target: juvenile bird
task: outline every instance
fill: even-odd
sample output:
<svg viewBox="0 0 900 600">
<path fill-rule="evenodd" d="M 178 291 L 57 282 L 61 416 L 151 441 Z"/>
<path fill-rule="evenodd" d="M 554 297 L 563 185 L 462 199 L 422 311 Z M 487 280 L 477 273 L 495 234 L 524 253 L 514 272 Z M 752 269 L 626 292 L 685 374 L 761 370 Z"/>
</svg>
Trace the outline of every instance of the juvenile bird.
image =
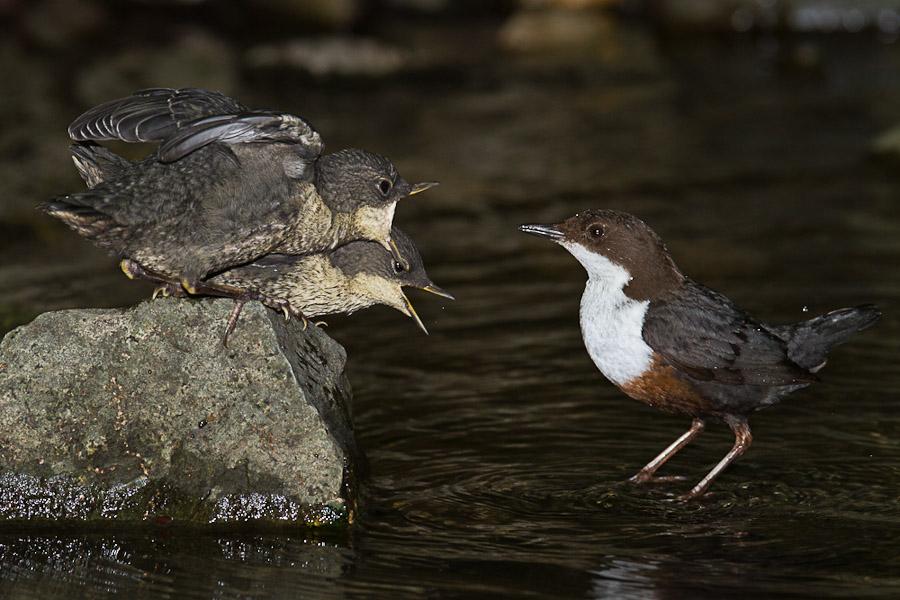
<svg viewBox="0 0 900 600">
<path fill-rule="evenodd" d="M 259 290 L 267 296 L 284 299 L 309 318 L 338 313 L 350 313 L 377 304 L 385 304 L 413 319 L 423 332 L 429 333 L 401 288 L 415 287 L 452 300 L 453 296 L 433 283 L 427 274 L 420 253 L 411 239 L 398 228 L 393 227 L 392 236 L 403 260 L 398 260 L 378 243 L 362 241 L 351 242 L 332 251 L 302 256 L 273 254 L 262 258 L 249 265 L 232 269 L 214 277 L 212 282 L 241 289 L 250 288 Z M 226 329 L 226 339 L 233 329 L 244 303 L 238 301 Z"/>
<path fill-rule="evenodd" d="M 872 304 L 841 309 L 793 325 L 774 326 L 755 320 L 723 295 L 698 284 L 681 273 L 660 238 L 642 221 L 627 213 L 608 210 L 586 210 L 556 225 L 521 225 L 520 231 L 550 239 L 567 249 L 586 269 L 589 277 L 581 300 L 580 321 L 586 349 L 599 370 L 628 396 L 664 411 L 693 417 L 691 428 L 630 479 L 637 484 L 653 480 L 657 470 L 702 431 L 709 418 L 725 421 L 736 437 L 732 450 L 682 499 L 695 498 L 705 493 L 713 480 L 731 463 L 747 450 L 752 440 L 748 419 L 753 412 L 774 404 L 788 394 L 818 381 L 815 374 L 825 365 L 828 350 L 878 321 L 880 313 Z"/>
<path fill-rule="evenodd" d="M 454 298 L 432 282 L 426 273 L 421 255 L 411 238 L 395 226 L 390 234 L 401 260 L 377 243 L 364 241 L 351 242 L 332 251 L 302 255 L 269 254 L 248 265 L 229 270 L 214 277 L 210 281 L 217 292 L 230 289 L 238 290 L 236 294 L 219 293 L 215 294 L 236 298 L 235 308 L 228 321 L 224 337 L 225 343 L 235 326 L 247 297 L 243 294 L 252 288 L 273 301 L 283 301 L 308 318 L 339 313 L 351 313 L 374 304 L 386 304 L 411 317 L 427 335 L 427 330 L 401 287 L 416 287 L 450 299 Z M 100 146 L 90 143 L 75 143 L 71 149 L 73 161 L 88 187 L 92 188 L 107 179 L 112 179 L 131 167 L 130 161 Z M 161 286 L 157 291 L 167 295 L 180 295 L 178 280 L 155 279 Z M 128 268 L 139 269 L 139 264 Z"/>
<path fill-rule="evenodd" d="M 77 142 L 116 140 L 131 142 L 161 142 L 155 153 L 96 183 L 90 191 L 64 196 L 43 206 L 46 211 L 96 243 L 131 261 L 122 264 L 141 267 L 125 274 L 178 278 L 189 292 L 214 291 L 204 280 L 210 275 L 274 252 L 297 254 L 326 251 L 351 240 L 372 240 L 397 253 L 389 235 L 397 200 L 430 188 L 434 183 L 408 184 L 388 159 L 365 151 L 353 149 L 323 155 L 320 135 L 306 121 L 293 115 L 272 111 L 250 110 L 223 94 L 197 89 L 151 89 L 95 107 L 74 121 L 69 128 L 70 137 Z"/>
</svg>

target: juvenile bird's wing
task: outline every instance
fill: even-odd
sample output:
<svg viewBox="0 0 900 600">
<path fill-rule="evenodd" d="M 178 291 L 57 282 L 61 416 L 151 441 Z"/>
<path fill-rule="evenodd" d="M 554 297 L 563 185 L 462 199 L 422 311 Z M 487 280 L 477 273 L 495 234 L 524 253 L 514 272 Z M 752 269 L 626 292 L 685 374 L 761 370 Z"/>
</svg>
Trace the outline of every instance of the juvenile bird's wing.
<svg viewBox="0 0 900 600">
<path fill-rule="evenodd" d="M 278 142 L 295 145 L 300 157 L 308 161 L 314 161 L 322 151 L 323 144 L 319 135 L 307 121 L 293 115 L 258 111 L 231 115 L 220 115 L 208 117 L 192 122 L 164 141 L 159 150 L 159 159 L 163 162 L 173 162 L 194 151 L 213 142 L 228 144 L 235 144 L 253 142 Z"/>
<path fill-rule="evenodd" d="M 292 255 L 275 253 L 271 253 L 255 260 L 250 266 L 262 268 L 270 268 L 289 267 L 293 266 L 298 262 L 307 257 L 300 255 Z"/>
<path fill-rule="evenodd" d="M 229 97 L 217 92 L 193 88 L 175 89 L 155 88 L 136 92 L 131 96 L 104 103 L 84 113 L 69 126 L 69 136 L 76 141 L 120 140 L 127 142 L 162 142 L 158 154 L 159 161 L 173 162 L 202 147 L 214 142 L 229 144 L 265 141 L 281 142 L 296 145 L 302 159 L 312 161 L 321 153 L 323 145 L 320 136 L 308 122 L 293 115 L 269 111 L 252 111 Z"/>
<path fill-rule="evenodd" d="M 733 385 L 742 384 L 779 386 L 812 382 L 818 380 L 815 376 L 788 359 L 786 343 L 753 320 L 724 296 L 688 280 L 684 288 L 652 301 L 646 314 L 642 335 L 647 344 L 676 368 L 695 379 Z"/>
<path fill-rule="evenodd" d="M 169 138 L 179 129 L 194 121 L 210 116 L 243 113 L 249 110 L 233 99 L 220 93 L 196 88 L 173 89 L 165 88 L 153 88 L 139 91 L 130 96 L 103 103 L 87 111 L 72 122 L 68 129 L 71 139 L 75 141 L 94 141 L 117 140 L 128 142 L 158 142 Z"/>
</svg>

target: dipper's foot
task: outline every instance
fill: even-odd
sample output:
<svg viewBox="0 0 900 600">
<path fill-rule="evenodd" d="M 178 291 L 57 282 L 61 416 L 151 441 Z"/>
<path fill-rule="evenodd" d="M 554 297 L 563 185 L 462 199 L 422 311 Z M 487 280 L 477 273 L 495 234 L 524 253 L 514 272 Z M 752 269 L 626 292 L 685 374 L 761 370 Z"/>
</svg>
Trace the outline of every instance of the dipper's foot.
<svg viewBox="0 0 900 600">
<path fill-rule="evenodd" d="M 680 481 L 686 479 L 681 476 L 674 476 L 654 477 L 655 472 L 685 446 L 704 430 L 705 424 L 702 419 L 695 418 L 689 430 L 682 435 L 655 458 L 642 468 L 639 472 L 629 479 L 630 482 L 638 484 L 653 482 L 661 482 Z"/>
<path fill-rule="evenodd" d="M 188 295 L 180 284 L 176 283 L 168 282 L 155 288 L 152 295 L 153 300 L 159 297 L 167 298 L 168 297 L 185 297 Z"/>
<path fill-rule="evenodd" d="M 258 301 L 266 306 L 284 314 L 286 320 L 289 320 L 292 316 L 302 320 L 304 331 L 308 326 L 309 320 L 299 311 L 293 309 L 288 301 L 281 299 L 270 297 L 260 292 L 259 291 L 244 291 L 235 298 L 235 304 L 227 323 L 223 338 L 223 345 L 227 346 L 228 338 L 235 328 L 243 307 L 249 301 Z"/>
<path fill-rule="evenodd" d="M 128 259 L 122 259 L 119 264 L 120 268 L 129 279 L 143 279 L 154 283 L 159 284 L 154 290 L 152 296 L 153 300 L 159 297 L 183 297 L 187 295 L 180 284 L 175 279 L 169 278 L 154 271 L 145 268 L 135 261 Z"/>
<path fill-rule="evenodd" d="M 656 483 L 665 483 L 686 481 L 687 477 L 680 475 L 654 476 L 643 471 L 639 471 L 638 473 L 631 477 L 628 481 L 635 484 Z"/>
<path fill-rule="evenodd" d="M 156 272 L 150 269 L 145 268 L 132 259 L 124 258 L 119 263 L 120 268 L 125 275 L 130 279 L 141 279 L 157 283 L 168 285 L 170 284 L 175 285 L 174 280 Z"/>
<path fill-rule="evenodd" d="M 752 435 L 748 424 L 745 418 L 738 418 L 732 417 L 725 420 L 735 435 L 735 442 L 732 448 L 726 456 L 695 486 L 686 494 L 679 497 L 680 501 L 689 501 L 705 494 L 712 482 L 723 471 L 735 460 L 745 453 L 752 443 Z"/>
</svg>

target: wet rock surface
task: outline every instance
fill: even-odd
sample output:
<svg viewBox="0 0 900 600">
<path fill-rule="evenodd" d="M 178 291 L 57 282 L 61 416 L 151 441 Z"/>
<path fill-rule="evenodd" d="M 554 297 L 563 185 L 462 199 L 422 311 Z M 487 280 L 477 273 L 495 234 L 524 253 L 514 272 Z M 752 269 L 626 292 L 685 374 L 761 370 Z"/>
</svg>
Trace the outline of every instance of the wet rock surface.
<svg viewBox="0 0 900 600">
<path fill-rule="evenodd" d="M 350 390 L 344 372 L 345 350 L 317 327 L 308 328 L 255 304 L 247 306 L 226 349 L 220 335 L 232 303 L 227 300 L 165 300 L 149 301 L 125 310 L 70 310 L 42 314 L 31 323 L 9 333 L 0 343 L 0 521 L 72 521 L 76 522 L 170 520 L 195 523 L 292 522 L 315 526 L 346 522 L 352 510 L 352 479 L 355 451 L 349 413 Z"/>
</svg>

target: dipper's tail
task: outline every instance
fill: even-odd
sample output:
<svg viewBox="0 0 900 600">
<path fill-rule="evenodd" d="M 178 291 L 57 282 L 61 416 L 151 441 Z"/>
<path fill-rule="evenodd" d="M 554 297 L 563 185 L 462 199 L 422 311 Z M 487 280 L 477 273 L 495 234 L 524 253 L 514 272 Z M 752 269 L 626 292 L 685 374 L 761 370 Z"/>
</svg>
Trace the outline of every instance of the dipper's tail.
<svg viewBox="0 0 900 600">
<path fill-rule="evenodd" d="M 132 165 L 128 160 L 93 142 L 80 142 L 74 144 L 70 147 L 73 161 L 81 176 L 89 188 L 93 188 L 100 183 L 117 177 Z"/>
<path fill-rule="evenodd" d="M 829 352 L 833 347 L 846 341 L 853 335 L 873 325 L 881 316 L 881 312 L 872 304 L 835 310 L 807 321 L 781 328 L 776 332 L 788 342 L 788 357 L 802 367 L 814 372 L 824 367 Z"/>
<path fill-rule="evenodd" d="M 121 225 L 110 216 L 99 211 L 85 202 L 83 197 L 91 197 L 92 192 L 85 192 L 81 194 L 71 194 L 39 205 L 39 209 L 60 220 L 81 235 L 96 242 L 103 247 L 109 246 L 114 240 L 122 237 L 124 231 Z"/>
</svg>

